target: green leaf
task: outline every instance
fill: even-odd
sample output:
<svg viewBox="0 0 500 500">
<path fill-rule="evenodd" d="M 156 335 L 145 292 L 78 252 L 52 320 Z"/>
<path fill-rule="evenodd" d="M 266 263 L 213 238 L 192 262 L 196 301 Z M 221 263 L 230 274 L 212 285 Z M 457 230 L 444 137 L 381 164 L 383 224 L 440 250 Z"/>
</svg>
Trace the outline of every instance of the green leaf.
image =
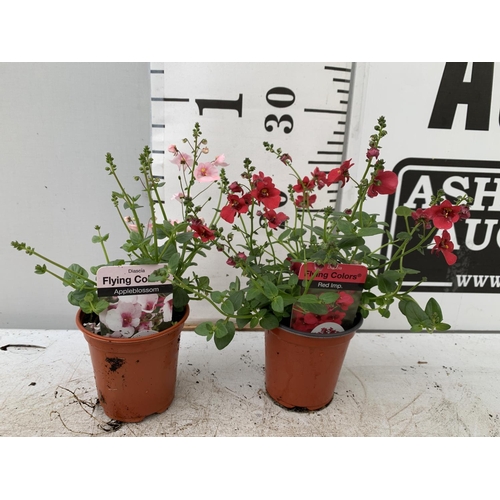
<svg viewBox="0 0 500 500">
<path fill-rule="evenodd" d="M 168 262 L 168 266 L 172 273 L 176 273 L 175 272 L 177 269 L 180 259 L 180 254 L 176 252 L 170 258 Z"/>
<path fill-rule="evenodd" d="M 267 280 L 264 284 L 263 289 L 264 289 L 264 293 L 269 299 L 273 299 L 279 292 L 278 288 L 272 282 L 268 281 Z"/>
<path fill-rule="evenodd" d="M 401 274 L 397 271 L 393 270 L 388 270 L 378 276 L 377 281 L 379 289 L 383 293 L 390 293 L 396 290 L 397 286 L 397 281 L 401 278 Z"/>
<path fill-rule="evenodd" d="M 221 308 L 222 310 L 225 314 L 230 316 L 234 314 L 235 310 L 232 302 L 228 299 L 221 304 Z"/>
<path fill-rule="evenodd" d="M 137 246 L 140 246 L 143 242 L 144 241 L 140 234 L 138 232 L 132 231 L 129 234 L 129 238 L 132 243 Z"/>
<path fill-rule="evenodd" d="M 328 292 L 321 294 L 319 297 L 322 303 L 327 304 L 331 304 L 335 303 L 338 299 L 339 297 L 339 293 L 337 292 Z"/>
<path fill-rule="evenodd" d="M 402 270 L 403 273 L 406 274 L 414 275 L 415 274 L 420 274 L 420 271 L 418 270 L 403 267 Z"/>
<path fill-rule="evenodd" d="M 315 304 L 319 303 L 319 300 L 317 295 L 312 294 L 301 295 L 296 301 L 302 305 L 309 304 Z"/>
<path fill-rule="evenodd" d="M 292 230 L 291 228 L 287 228 L 279 235 L 278 239 L 279 241 L 283 241 L 288 238 Z"/>
<path fill-rule="evenodd" d="M 87 271 L 84 268 L 77 264 L 74 263 L 68 266 L 68 271 L 65 271 L 64 276 L 63 275 L 65 282 L 63 283 L 66 287 L 70 284 L 74 284 L 77 279 L 81 276 L 85 278 L 89 276 Z"/>
<path fill-rule="evenodd" d="M 103 299 L 97 302 L 94 307 L 95 309 L 95 313 L 98 314 L 99 314 L 104 311 L 110 306 L 109 302 Z"/>
<path fill-rule="evenodd" d="M 92 238 L 92 243 L 99 243 L 107 241 L 109 237 L 109 233 L 102 236 L 96 235 L 95 234 Z"/>
<path fill-rule="evenodd" d="M 223 349 L 233 340 L 235 333 L 235 327 L 233 323 L 228 322 L 227 324 L 226 322 L 226 333 L 223 337 L 219 337 L 215 334 L 214 341 L 214 342 L 218 350 L 222 350 Z"/>
<path fill-rule="evenodd" d="M 405 315 L 412 328 L 412 331 L 421 331 L 422 328 L 433 328 L 433 324 L 431 320 L 427 314 L 422 309 L 417 303 L 411 300 L 402 300 L 399 304 L 399 308 L 401 312 Z"/>
<path fill-rule="evenodd" d="M 445 331 L 450 329 L 451 327 L 452 326 L 446 323 L 442 322 L 436 325 L 435 326 L 436 330 L 441 331 Z"/>
<path fill-rule="evenodd" d="M 345 234 L 351 234 L 355 232 L 355 225 L 352 223 L 346 220 L 338 220 L 337 223 L 337 227 L 339 231 Z"/>
<path fill-rule="evenodd" d="M 362 236 L 363 237 L 367 236 L 371 236 L 384 233 L 384 230 L 380 228 L 374 227 L 369 227 L 365 228 L 360 228 L 357 232 L 358 236 Z"/>
<path fill-rule="evenodd" d="M 244 294 L 243 291 L 239 290 L 237 291 L 231 292 L 229 296 L 229 299 L 232 303 L 234 307 L 234 310 L 239 310 L 241 307 L 243 303 L 244 298 Z"/>
<path fill-rule="evenodd" d="M 209 322 L 204 322 L 200 324 L 195 328 L 195 333 L 202 336 L 208 336 L 213 333 L 213 323 Z"/>
<path fill-rule="evenodd" d="M 404 217 L 410 217 L 412 212 L 413 211 L 409 208 L 404 206 L 400 206 L 395 209 L 395 211 L 396 215 Z"/>
<path fill-rule="evenodd" d="M 260 326 L 266 330 L 270 330 L 278 327 L 279 325 L 279 320 L 274 315 L 270 313 L 266 313 L 260 322 Z"/>
<path fill-rule="evenodd" d="M 174 287 L 173 298 L 173 304 L 176 309 L 183 309 L 189 302 L 189 296 L 186 291 L 181 288 L 177 287 L 175 289 Z"/>
<path fill-rule="evenodd" d="M 409 233 L 405 231 L 401 231 L 403 232 L 399 232 L 396 234 L 396 238 L 402 240 L 410 240 L 412 237 L 413 236 Z"/>
<path fill-rule="evenodd" d="M 441 308 L 439 304 L 434 298 L 430 298 L 427 303 L 425 308 L 425 312 L 432 321 L 436 324 L 441 323 L 443 319 L 442 312 Z"/>
<path fill-rule="evenodd" d="M 282 297 L 278 295 L 279 296 L 274 297 L 271 304 L 273 311 L 280 313 L 284 312 L 284 302 Z"/>
<path fill-rule="evenodd" d="M 318 303 L 307 303 L 302 305 L 302 307 L 305 311 L 310 312 L 314 314 L 320 315 L 327 314 L 328 312 L 328 308 L 329 307 L 324 304 Z"/>
<path fill-rule="evenodd" d="M 183 244 L 189 242 L 193 237 L 193 233 L 191 232 L 183 232 L 185 233 L 181 233 L 176 236 L 176 240 L 178 243 Z"/>
<path fill-rule="evenodd" d="M 363 238 L 356 235 L 349 235 L 340 239 L 340 240 L 337 245 L 339 249 L 358 247 L 364 244 L 364 242 Z"/>
<path fill-rule="evenodd" d="M 218 304 L 221 303 L 224 299 L 224 295 L 223 293 L 218 291 L 215 291 L 210 294 L 211 298 L 214 302 Z"/>
</svg>

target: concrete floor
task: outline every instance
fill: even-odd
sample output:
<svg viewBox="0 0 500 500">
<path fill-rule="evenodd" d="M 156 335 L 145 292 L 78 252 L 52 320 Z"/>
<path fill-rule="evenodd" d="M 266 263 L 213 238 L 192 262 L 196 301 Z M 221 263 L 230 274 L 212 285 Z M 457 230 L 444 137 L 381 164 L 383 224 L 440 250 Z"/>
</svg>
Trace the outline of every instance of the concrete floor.
<svg viewBox="0 0 500 500">
<path fill-rule="evenodd" d="M 276 405 L 264 391 L 264 332 L 238 332 L 232 344 L 222 352 L 191 331 L 184 331 L 181 338 L 176 396 L 170 408 L 162 414 L 149 417 L 140 423 L 113 426 L 98 405 L 88 347 L 79 331 L 41 331 L 0 329 L 0 413 L 0 436 L 197 436 L 343 436 L 347 437 L 362 436 L 498 436 L 500 432 L 500 335 L 476 333 L 466 334 L 358 333 L 351 342 L 332 403 L 323 410 L 307 413 L 291 412 Z M 23 343 L 39 347 L 20 347 Z"/>
</svg>

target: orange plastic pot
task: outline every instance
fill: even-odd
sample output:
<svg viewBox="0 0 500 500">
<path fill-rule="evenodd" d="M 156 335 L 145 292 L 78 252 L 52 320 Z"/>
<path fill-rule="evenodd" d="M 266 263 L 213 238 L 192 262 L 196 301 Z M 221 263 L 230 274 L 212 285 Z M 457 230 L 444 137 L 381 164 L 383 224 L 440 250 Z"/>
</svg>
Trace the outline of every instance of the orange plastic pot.
<svg viewBox="0 0 500 500">
<path fill-rule="evenodd" d="M 328 405 L 333 400 L 334 392 L 350 341 L 363 322 L 362 316 L 358 315 L 354 326 L 349 330 L 332 334 L 317 334 L 301 332 L 282 326 L 265 332 L 265 375 L 266 391 L 272 399 L 283 407 L 290 408 L 313 410 L 318 410 Z"/>
<path fill-rule="evenodd" d="M 175 393 L 180 335 L 189 314 L 189 307 L 186 307 L 185 313 L 181 320 L 168 329 L 149 336 L 133 339 L 103 337 L 87 331 L 82 324 L 83 312 L 79 310 L 76 317 L 76 324 L 88 343 L 99 401 L 106 415 L 111 418 L 123 422 L 139 422 L 151 414 L 164 412 L 172 403 Z"/>
</svg>

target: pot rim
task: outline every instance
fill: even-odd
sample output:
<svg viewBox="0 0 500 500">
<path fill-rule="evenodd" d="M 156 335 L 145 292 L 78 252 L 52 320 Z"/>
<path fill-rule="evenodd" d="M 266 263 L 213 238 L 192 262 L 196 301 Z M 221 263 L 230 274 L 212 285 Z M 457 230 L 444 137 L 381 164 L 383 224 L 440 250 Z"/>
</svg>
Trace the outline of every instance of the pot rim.
<svg viewBox="0 0 500 500">
<path fill-rule="evenodd" d="M 281 325 L 277 328 L 279 328 L 293 334 L 305 337 L 321 339 L 326 339 L 339 338 L 356 332 L 362 325 L 364 320 L 360 313 L 358 312 L 355 317 L 355 324 L 349 329 L 342 332 L 328 333 L 320 333 L 304 332 L 293 329 L 287 326 Z"/>
<path fill-rule="evenodd" d="M 169 331 L 173 328 L 177 327 L 179 324 L 183 326 L 189 315 L 190 311 L 189 305 L 186 305 L 184 313 L 182 318 L 176 323 L 170 327 L 165 330 L 150 335 L 137 338 L 118 338 L 101 336 L 89 331 L 85 329 L 82 322 L 80 318 L 84 314 L 80 307 L 75 317 L 76 324 L 78 328 L 83 334 L 95 339 L 103 342 L 124 343 L 139 343 L 154 339 L 165 334 L 165 332 Z"/>
</svg>

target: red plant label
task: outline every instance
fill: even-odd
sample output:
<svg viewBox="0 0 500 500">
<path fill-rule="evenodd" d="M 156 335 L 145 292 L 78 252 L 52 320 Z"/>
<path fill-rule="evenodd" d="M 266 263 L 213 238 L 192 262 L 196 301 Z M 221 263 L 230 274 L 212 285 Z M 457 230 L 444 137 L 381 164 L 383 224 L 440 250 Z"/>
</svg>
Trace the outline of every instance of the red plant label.
<svg viewBox="0 0 500 500">
<path fill-rule="evenodd" d="M 362 265 L 346 264 L 318 266 L 310 262 L 302 265 L 299 270 L 298 275 L 302 282 L 302 289 L 312 295 L 316 295 L 319 300 L 314 303 L 299 302 L 292 308 L 291 328 L 299 331 L 325 334 L 339 332 L 349 329 L 353 325 L 360 302 L 362 290 L 367 277 L 367 267 Z"/>
</svg>

